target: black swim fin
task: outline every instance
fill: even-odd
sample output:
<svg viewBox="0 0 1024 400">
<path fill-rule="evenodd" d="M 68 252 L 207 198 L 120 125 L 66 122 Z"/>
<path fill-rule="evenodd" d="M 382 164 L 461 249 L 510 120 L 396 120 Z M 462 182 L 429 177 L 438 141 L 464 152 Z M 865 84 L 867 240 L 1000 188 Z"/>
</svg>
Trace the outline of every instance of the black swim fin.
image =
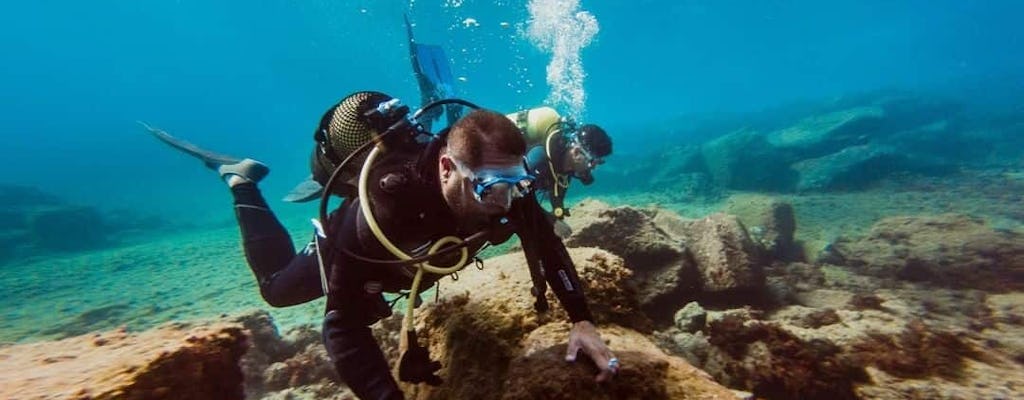
<svg viewBox="0 0 1024 400">
<path fill-rule="evenodd" d="M 222 165 L 238 164 L 244 160 L 241 158 L 235 157 L 217 153 L 203 149 L 186 141 L 174 137 L 161 129 L 153 127 L 142 121 L 136 121 L 150 132 L 153 136 L 172 147 L 202 161 L 208 167 L 215 170 Z"/>
</svg>

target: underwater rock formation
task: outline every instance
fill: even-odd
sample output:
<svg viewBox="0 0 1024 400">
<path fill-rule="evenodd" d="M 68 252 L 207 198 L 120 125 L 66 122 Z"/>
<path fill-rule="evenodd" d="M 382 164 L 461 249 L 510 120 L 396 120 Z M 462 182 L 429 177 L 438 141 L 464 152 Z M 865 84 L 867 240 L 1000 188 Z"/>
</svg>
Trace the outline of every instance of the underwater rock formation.
<svg viewBox="0 0 1024 400">
<path fill-rule="evenodd" d="M 1017 114 L 993 116 L 969 112 L 954 102 L 921 94 L 883 91 L 782 108 L 763 115 L 722 116 L 733 121 L 704 124 L 694 132 L 679 132 L 678 127 L 662 127 L 657 129 L 678 132 L 662 140 L 672 147 L 651 149 L 651 154 L 623 161 L 629 166 L 617 166 L 613 158 L 606 173 L 598 173 L 599 182 L 606 174 L 615 187 L 654 193 L 669 189 L 683 199 L 729 190 L 785 192 L 825 192 L 862 189 L 903 173 L 921 176 L 948 176 L 967 166 L 981 168 L 1021 166 L 1020 151 L 1023 145 L 1021 116 Z"/>
<path fill-rule="evenodd" d="M 796 221 L 794 209 L 791 204 L 771 196 L 751 194 L 737 194 L 730 197 L 726 203 L 723 212 L 737 217 L 747 229 L 751 238 L 763 248 L 771 259 L 782 261 L 799 261 L 804 259 L 803 251 L 800 245 L 795 241 Z"/>
<path fill-rule="evenodd" d="M 615 393 L 642 393 L 654 398 L 704 398 L 715 396 L 733 397 L 731 393 L 679 359 L 660 354 L 641 334 L 650 330 L 650 324 L 639 310 L 629 279 L 630 273 L 619 258 L 600 249 L 576 248 L 569 251 L 576 263 L 597 324 L 602 328 L 601 333 L 623 361 L 622 379 L 600 387 L 591 383 L 597 369 L 581 355 L 576 364 L 564 362 L 568 318 L 549 291 L 548 296 L 553 305 L 549 312 L 539 315 L 533 310 L 533 298 L 529 291 L 530 279 L 521 252 L 487 260 L 484 270 L 461 275 L 459 281 L 441 284 L 441 300 L 417 311 L 420 340 L 443 365 L 440 373 L 446 383 L 440 387 L 406 386 L 407 397 L 417 399 L 479 398 L 529 398 L 542 391 L 552 390 L 550 398 L 616 398 Z M 694 390 L 681 397 L 672 397 L 684 390 Z"/>
<path fill-rule="evenodd" d="M 862 145 L 848 147 L 834 153 L 820 157 L 804 159 L 791 165 L 798 172 L 800 177 L 795 189 L 800 192 L 834 190 L 838 189 L 847 190 L 862 188 L 870 183 L 889 175 L 892 171 L 905 169 L 902 165 L 906 163 L 904 157 L 890 146 Z"/>
<path fill-rule="evenodd" d="M 762 270 L 761 249 L 756 246 L 750 238 L 744 226 L 732 215 L 717 213 L 704 218 L 690 222 L 684 239 L 701 273 L 702 290 L 707 293 L 750 291 L 762 288 L 766 280 Z"/>
<path fill-rule="evenodd" d="M 789 127 L 765 134 L 765 140 L 779 151 L 790 154 L 795 158 L 815 158 L 835 153 L 847 147 L 862 145 L 868 142 L 873 134 L 879 134 L 879 129 L 886 114 L 884 110 L 877 106 L 857 106 L 850 108 L 806 117 Z"/>
<path fill-rule="evenodd" d="M 245 378 L 245 389 L 247 398 L 265 398 L 271 395 L 287 392 L 296 387 L 316 388 L 320 391 L 333 394 L 343 391 L 343 386 L 338 385 L 336 373 L 322 344 L 320 332 L 308 326 L 299 326 L 284 337 L 280 335 L 269 313 L 261 310 L 240 315 L 232 319 L 243 326 L 248 337 L 249 349 L 239 362 Z"/>
<path fill-rule="evenodd" d="M 243 378 L 238 363 L 246 349 L 243 328 L 237 324 L 215 323 L 192 328 L 172 324 L 137 334 L 119 330 L 75 337 L 58 341 L 16 345 L 0 348 L 0 359 L 5 367 L 0 370 L 0 398 L 15 399 L 202 399 L 221 400 L 243 399 Z"/>
<path fill-rule="evenodd" d="M 1011 231 L 993 229 L 980 219 L 958 214 L 945 214 L 936 216 L 890 217 L 877 222 L 865 237 L 839 238 L 824 258 L 831 262 L 847 266 L 858 272 L 875 276 L 933 283 L 944 287 L 981 289 L 992 291 L 1024 290 L 1024 235 Z"/>
<path fill-rule="evenodd" d="M 37 210 L 27 216 L 27 227 L 30 233 L 31 242 L 37 249 L 48 250 L 71 251 L 103 247 L 109 243 L 107 234 L 109 230 L 99 212 L 91 207 L 81 207 L 68 206 L 58 208 Z"/>
<path fill-rule="evenodd" d="M 722 294 L 760 290 L 764 284 L 763 264 L 765 251 L 752 241 L 744 226 L 736 217 L 720 213 L 696 220 L 685 219 L 665 210 L 641 210 L 625 206 L 613 208 L 598 201 L 584 201 L 579 204 L 569 222 L 577 231 L 565 242 L 569 246 L 591 246 L 605 249 L 624 258 L 627 266 L 635 272 L 644 310 L 660 318 L 665 305 L 677 307 L 699 294 Z M 779 237 L 791 235 L 783 222 L 779 222 Z"/>
<path fill-rule="evenodd" d="M 164 232 L 173 227 L 162 217 L 144 214 L 131 210 L 102 211 L 94 207 L 71 204 L 55 196 L 32 187 L 0 184 L 0 261 L 41 254 L 49 255 L 55 252 L 70 252 L 105 248 L 122 241 L 126 233 L 132 231 Z"/>
<path fill-rule="evenodd" d="M 627 398 L 650 399 L 737 399 L 731 391 L 713 381 L 708 374 L 694 367 L 680 358 L 667 355 L 648 338 L 632 330 L 615 326 L 602 326 L 601 334 L 622 362 L 623 367 L 614 380 L 606 384 L 598 385 L 593 383 L 593 367 L 583 360 L 577 361 L 577 365 L 567 365 L 564 359 L 565 348 L 564 344 L 569 332 L 569 326 L 561 323 L 550 323 L 531 332 L 524 340 L 519 353 L 511 360 L 501 399 L 616 399 Z M 537 371 L 555 371 L 559 379 L 552 379 L 552 374 Z"/>
<path fill-rule="evenodd" d="M 684 247 L 680 245 L 680 240 L 655 224 L 651 212 L 628 207 L 613 208 L 599 201 L 586 201 L 575 207 L 569 221 L 576 232 L 565 242 L 568 247 L 599 247 L 619 256 L 625 261 L 625 265 L 633 271 L 633 281 L 638 289 L 639 300 L 642 307 L 648 313 L 657 314 L 659 310 L 669 310 L 674 308 L 681 297 L 698 292 L 700 288 L 699 271 Z"/>
<path fill-rule="evenodd" d="M 788 190 L 793 187 L 799 178 L 796 172 L 789 167 L 790 163 L 796 161 L 795 157 L 780 153 L 766 138 L 761 132 L 749 130 L 741 130 L 727 134 L 703 144 L 701 150 L 702 159 L 715 184 L 726 188 L 740 190 L 759 190 L 777 188 Z"/>
</svg>

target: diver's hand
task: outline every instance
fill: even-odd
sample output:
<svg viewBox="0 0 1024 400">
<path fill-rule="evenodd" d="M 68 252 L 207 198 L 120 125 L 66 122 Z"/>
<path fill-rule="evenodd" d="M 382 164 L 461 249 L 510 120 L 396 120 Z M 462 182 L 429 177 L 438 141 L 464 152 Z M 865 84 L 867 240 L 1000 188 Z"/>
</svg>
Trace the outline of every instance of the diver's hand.
<svg viewBox="0 0 1024 400">
<path fill-rule="evenodd" d="M 557 236 L 563 240 L 568 238 L 573 232 L 571 227 L 564 221 L 559 219 L 554 221 L 554 231 Z"/>
<path fill-rule="evenodd" d="M 590 321 L 581 321 L 574 323 L 570 332 L 567 352 L 566 357 L 566 362 L 574 362 L 580 350 L 587 354 L 601 370 L 594 379 L 598 382 L 604 382 L 610 380 L 619 371 L 619 362 L 601 338 L 595 326 Z"/>
</svg>

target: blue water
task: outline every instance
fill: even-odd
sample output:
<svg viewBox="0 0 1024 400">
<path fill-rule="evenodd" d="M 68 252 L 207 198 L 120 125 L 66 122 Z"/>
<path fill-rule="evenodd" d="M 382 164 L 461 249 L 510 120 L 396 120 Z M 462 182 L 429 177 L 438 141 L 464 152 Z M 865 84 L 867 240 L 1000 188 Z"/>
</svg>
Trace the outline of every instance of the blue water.
<svg viewBox="0 0 1024 400">
<path fill-rule="evenodd" d="M 127 326 L 142 330 L 167 321 L 232 315 L 252 308 L 269 308 L 259 295 L 239 242 L 229 190 L 201 163 L 158 142 L 137 121 L 146 122 L 203 147 L 238 156 L 254 157 L 273 167 L 270 176 L 259 184 L 268 201 L 300 247 L 312 234 L 307 220 L 316 215 L 316 203 L 288 204 L 278 200 L 308 175 L 313 130 L 326 110 L 352 91 L 380 90 L 415 106 L 421 98 L 409 58 L 404 14 L 413 22 L 417 41 L 441 46 L 446 50 L 460 98 L 506 113 L 544 105 L 587 123 L 601 124 L 614 137 L 615 153 L 595 172 L 596 184 L 572 186 L 567 205 L 589 196 L 616 205 L 655 206 L 692 218 L 731 208 L 739 213 L 763 206 L 769 195 L 792 203 L 798 241 L 808 263 L 786 273 L 798 281 L 805 266 L 832 264 L 841 245 L 886 217 L 963 213 L 985 221 L 986 229 L 959 226 L 965 237 L 935 235 L 935 245 L 906 249 L 937 254 L 939 267 L 958 270 L 957 245 L 994 268 L 1016 269 L 1005 280 L 1015 287 L 1008 298 L 942 289 L 933 304 L 911 292 L 892 288 L 919 284 L 887 276 L 893 284 L 862 287 L 858 275 L 870 267 L 829 265 L 825 288 L 840 287 L 832 281 L 852 280 L 843 290 L 887 288 L 889 299 L 908 293 L 892 317 L 932 318 L 936 326 L 965 324 L 990 348 L 1020 362 L 1019 248 L 1005 253 L 976 243 L 1024 229 L 1024 0 L 41 0 L 0 4 L 0 343 L 35 341 Z M 321 322 L 324 300 L 271 311 L 280 327 Z M 28 191 L 12 197 L 10 184 L 24 186 L 59 197 L 64 208 Z M 81 246 L 46 246 L 48 234 Z M 934 305 L 949 301 L 950 323 Z M 106 241 L 100 219 L 115 220 Z M 955 382 L 984 391 L 986 381 Z M 976 328 L 995 319 L 1007 329 Z M 833 136 L 820 142 L 813 135 L 822 131 Z M 829 125 L 851 114 L 850 124 Z M 875 94 L 910 93 L 906 98 Z M 765 228 L 750 226 L 751 237 Z"/>
<path fill-rule="evenodd" d="M 544 72 L 552 54 L 542 51 L 524 34 L 530 14 L 524 1 L 318 1 L 217 2 L 195 1 L 6 2 L 0 9 L 3 67 L 0 76 L 0 182 L 35 186 L 83 204 L 149 210 L 172 217 L 212 221 L 229 217 L 221 206 L 228 196 L 206 170 L 148 138 L 134 121 L 143 120 L 202 145 L 228 153 L 257 157 L 275 168 L 264 188 L 275 198 L 305 176 L 311 133 L 323 111 L 347 93 L 364 89 L 380 90 L 413 102 L 419 97 L 407 55 L 402 13 L 411 15 L 419 41 L 443 45 L 451 59 L 459 93 L 475 102 L 504 112 L 542 104 L 550 95 Z M 591 14 L 600 29 L 581 53 L 585 107 L 576 116 L 631 135 L 615 137 L 621 152 L 640 151 L 648 144 L 635 128 L 694 113 L 744 112 L 806 99 L 818 99 L 886 87 L 919 88 L 966 93 L 975 101 L 1003 101 L 1024 87 L 1024 32 L 1018 27 L 1024 4 L 1017 1 L 637 1 L 583 1 L 577 10 Z"/>
</svg>

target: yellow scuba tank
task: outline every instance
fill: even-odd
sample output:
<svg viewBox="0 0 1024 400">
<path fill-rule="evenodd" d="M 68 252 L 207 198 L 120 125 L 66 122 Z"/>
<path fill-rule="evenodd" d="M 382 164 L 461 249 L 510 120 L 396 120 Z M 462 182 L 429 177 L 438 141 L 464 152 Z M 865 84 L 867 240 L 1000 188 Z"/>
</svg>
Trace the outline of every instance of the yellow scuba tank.
<svg viewBox="0 0 1024 400">
<path fill-rule="evenodd" d="M 523 134 L 527 142 L 527 148 L 539 145 L 544 145 L 550 132 L 550 128 L 561 120 L 561 117 L 553 108 L 544 106 L 505 115 L 514 122 Z"/>
</svg>

